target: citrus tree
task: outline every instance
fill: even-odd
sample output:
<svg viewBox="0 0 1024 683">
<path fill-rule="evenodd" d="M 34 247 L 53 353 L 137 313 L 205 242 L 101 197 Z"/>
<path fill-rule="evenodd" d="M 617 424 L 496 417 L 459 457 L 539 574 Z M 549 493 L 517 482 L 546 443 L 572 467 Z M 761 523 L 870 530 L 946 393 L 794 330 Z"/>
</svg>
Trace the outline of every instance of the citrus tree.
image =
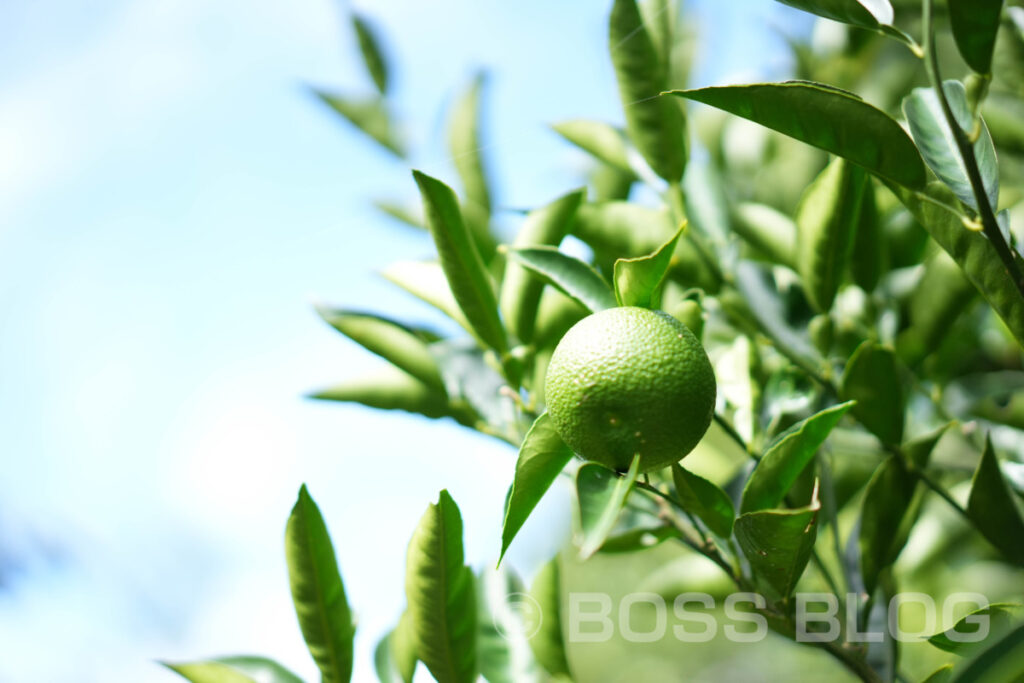
<svg viewBox="0 0 1024 683">
<path fill-rule="evenodd" d="M 483 80 L 474 80 L 450 112 L 449 143 L 461 191 L 414 170 L 423 213 L 385 202 L 380 209 L 432 235 L 437 258 L 388 266 L 387 279 L 451 319 L 461 333 L 445 336 L 423 326 L 353 309 L 321 309 L 326 323 L 391 364 L 387 371 L 319 391 L 314 397 L 446 419 L 501 440 L 519 453 L 493 555 L 501 559 L 542 497 L 561 477 L 575 486 L 574 542 L 540 570 L 528 590 L 511 571 L 474 570 L 465 564 L 460 509 L 445 490 L 428 509 L 408 544 L 405 613 L 376 649 L 375 669 L 383 682 L 410 681 L 417 670 L 445 683 L 468 681 L 728 680 L 1017 681 L 1024 675 L 1024 632 L 1019 625 L 1024 574 L 1024 261 L 1017 243 L 1024 220 L 1024 9 L 1001 0 L 784 0 L 829 21 L 829 41 L 792 42 L 794 81 L 686 89 L 691 37 L 673 0 L 613 0 L 607 41 L 623 107 L 624 127 L 583 119 L 555 123 L 552 129 L 591 158 L 588 183 L 524 214 L 508 244 L 495 229 L 495 205 L 479 130 Z M 299 626 L 325 682 L 351 679 L 355 626 L 324 520 L 304 487 L 287 523 L 286 556 Z M 376 94 L 368 99 L 318 92 L 329 107 L 397 156 L 403 152 L 389 108 L 388 62 L 367 20 L 351 18 Z M 168 665 L 190 681 L 298 681 L 269 658 L 235 657 Z"/>
</svg>

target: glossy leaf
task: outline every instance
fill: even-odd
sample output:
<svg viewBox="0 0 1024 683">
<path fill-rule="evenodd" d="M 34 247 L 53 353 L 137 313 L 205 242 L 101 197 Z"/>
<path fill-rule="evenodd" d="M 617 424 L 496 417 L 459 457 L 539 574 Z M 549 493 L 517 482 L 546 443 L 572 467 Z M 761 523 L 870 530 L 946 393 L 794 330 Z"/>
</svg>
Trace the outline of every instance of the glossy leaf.
<svg viewBox="0 0 1024 683">
<path fill-rule="evenodd" d="M 477 334 L 462 312 L 453 294 L 440 264 L 432 261 L 403 261 L 391 264 L 380 273 L 384 278 L 425 302 L 438 309 L 473 335 Z"/>
<path fill-rule="evenodd" d="M 982 74 L 991 74 L 992 61 L 1004 0 L 948 0 L 949 20 L 957 47 L 965 62 L 975 71 Z"/>
<path fill-rule="evenodd" d="M 302 683 L 301 679 L 282 665 L 268 658 L 255 656 L 233 656 L 192 663 L 164 663 L 165 666 L 193 683 Z"/>
<path fill-rule="evenodd" d="M 986 439 L 984 452 L 972 479 L 971 490 L 967 507 L 968 514 L 981 534 L 1010 561 L 1019 565 L 1024 565 L 1024 544 L 1020 543 L 1024 535 L 1024 518 L 1018 505 L 1014 499 L 1014 495 L 1002 473 L 990 439 Z"/>
<path fill-rule="evenodd" d="M 797 264 L 808 300 L 818 312 L 828 312 L 831 308 L 849 261 L 867 177 L 859 168 L 840 158 L 832 161 L 806 190 L 797 209 L 796 222 L 798 228 L 797 249 Z"/>
<path fill-rule="evenodd" d="M 678 96 L 704 103 L 750 120 L 846 159 L 882 177 L 911 188 L 923 188 L 926 180 L 925 167 L 913 142 L 896 121 L 883 112 L 851 93 L 817 83 L 794 81 L 790 82 L 704 88 L 671 92 Z"/>
<path fill-rule="evenodd" d="M 847 402 L 826 409 L 796 424 L 779 437 L 767 450 L 751 474 L 743 491 L 740 509 L 742 514 L 776 507 L 781 504 L 801 473 L 813 459 L 818 449 L 825 441 L 829 434 L 853 403 Z"/>
<path fill-rule="evenodd" d="M 566 140 L 604 163 L 632 176 L 633 172 L 629 163 L 626 142 L 622 132 L 610 124 L 598 121 L 583 119 L 574 119 L 551 125 L 552 129 Z"/>
<path fill-rule="evenodd" d="M 810 558 L 817 532 L 817 518 L 821 507 L 815 494 L 809 506 L 792 510 L 763 510 L 742 514 L 736 521 L 734 527 L 737 542 L 748 561 L 755 576 L 776 591 L 780 597 L 787 597 L 794 589 Z"/>
<path fill-rule="evenodd" d="M 380 98 L 357 98 L 314 90 L 314 94 L 341 116 L 398 157 L 404 156 L 404 149 L 385 103 Z"/>
<path fill-rule="evenodd" d="M 620 306 L 635 306 L 649 308 L 660 308 L 660 287 L 668 271 L 676 246 L 686 227 L 685 222 L 671 238 L 651 254 L 631 259 L 619 259 L 615 261 L 614 268 L 615 296 Z"/>
<path fill-rule="evenodd" d="M 674 101 L 658 96 L 668 85 L 665 67 L 644 25 L 635 0 L 615 0 L 609 20 L 609 49 L 617 80 L 629 137 L 653 171 L 669 182 L 677 182 L 681 179 L 687 160 L 685 121 L 683 111 Z"/>
<path fill-rule="evenodd" d="M 748 202 L 735 207 L 731 225 L 736 233 L 749 244 L 763 253 L 775 263 L 794 267 L 796 260 L 796 242 L 797 228 L 795 223 L 790 217 L 767 205 Z"/>
<path fill-rule="evenodd" d="M 573 456 L 573 452 L 562 440 L 546 412 L 537 418 L 524 439 L 516 465 L 514 479 L 507 502 L 502 531 L 502 547 L 499 559 L 499 565 L 511 542 L 530 514 L 551 485 Z"/>
<path fill-rule="evenodd" d="M 439 683 L 470 683 L 476 679 L 476 658 L 477 612 L 473 574 L 464 563 L 462 535 L 463 527 L 458 507 L 447 492 L 442 490 L 437 503 L 428 507 L 409 543 L 406 570 L 406 594 L 411 631 L 417 655 Z"/>
<path fill-rule="evenodd" d="M 464 190 L 464 199 L 467 205 L 464 213 L 481 253 L 487 261 L 492 254 L 496 243 L 487 230 L 492 207 L 490 181 L 483 155 L 485 147 L 482 141 L 480 115 L 481 97 L 485 83 L 485 76 L 481 73 L 475 78 L 470 86 L 455 102 L 448 124 L 448 136 L 449 150 Z"/>
<path fill-rule="evenodd" d="M 352 22 L 363 59 L 364 64 L 378 91 L 382 95 L 386 94 L 389 84 L 389 68 L 378 37 L 375 31 L 363 16 L 357 13 L 352 13 Z"/>
<path fill-rule="evenodd" d="M 885 444 L 897 445 L 902 441 L 906 400 L 904 395 L 902 378 L 895 354 L 892 350 L 869 340 L 859 345 L 847 363 L 840 388 L 840 394 L 843 399 L 857 402 L 852 408 L 853 415 Z"/>
<path fill-rule="evenodd" d="M 628 472 L 622 476 L 602 465 L 595 463 L 587 463 L 581 466 L 577 473 L 576 482 L 578 503 L 579 541 L 581 559 L 588 558 L 598 551 L 614 527 L 638 476 L 640 457 L 635 456 Z"/>
<path fill-rule="evenodd" d="M 561 559 L 557 556 L 540 569 L 534 580 L 530 590 L 530 595 L 539 609 L 541 619 L 539 627 L 529 639 L 531 649 L 538 663 L 552 676 L 571 677 L 566 651 L 566 645 L 562 625 Z"/>
<path fill-rule="evenodd" d="M 305 642 L 320 671 L 324 682 L 335 683 L 348 683 L 352 674 L 355 627 L 334 551 L 324 520 L 316 504 L 303 484 L 288 521 L 285 536 L 285 552 L 293 602 Z"/>
<path fill-rule="evenodd" d="M 1018 683 L 1024 675 L 1024 624 L 1021 624 L 986 648 L 962 667 L 956 668 L 952 683 L 973 683 L 977 682 L 992 683 Z"/>
<path fill-rule="evenodd" d="M 506 253 L 510 259 L 528 269 L 545 281 L 593 312 L 615 307 L 617 304 L 614 293 L 602 277 L 591 266 L 552 247 L 535 247 L 533 248 L 509 249 Z"/>
<path fill-rule="evenodd" d="M 1021 612 L 1022 607 L 1019 603 L 1002 602 L 993 603 L 972 611 L 959 620 L 949 629 L 928 638 L 928 642 L 934 646 L 945 651 L 960 654 L 973 648 L 979 647 L 979 643 L 994 641 L 1007 632 L 1012 618 Z M 974 640 L 979 630 L 978 617 L 988 618 L 987 636 L 979 640 Z"/>
<path fill-rule="evenodd" d="M 688 471 L 678 464 L 673 464 L 672 472 L 676 495 L 684 509 L 701 519 L 713 533 L 723 538 L 731 537 L 735 512 L 732 501 L 722 489 L 706 479 Z"/>
<path fill-rule="evenodd" d="M 882 25 L 889 25 L 893 23 L 894 11 L 889 0 L 778 0 L 783 3 L 828 19 L 869 29 L 877 29 Z"/>
<path fill-rule="evenodd" d="M 899 529 L 904 518 L 911 505 L 917 481 L 909 472 L 899 456 L 892 455 L 879 466 L 867 487 L 861 509 L 859 536 L 860 566 L 866 594 L 873 596 L 881 571 L 892 564 L 896 559 L 903 546 L 899 538 Z"/>
<path fill-rule="evenodd" d="M 501 289 L 500 306 L 509 331 L 525 344 L 532 341 L 544 282 L 533 275 L 518 263 L 509 262 L 506 267 Z M 534 246 L 557 246 L 570 231 L 578 209 L 585 196 L 585 189 L 568 193 L 540 209 L 530 212 L 523 224 L 514 243 L 515 248 L 524 248 Z"/>
<path fill-rule="evenodd" d="M 414 171 L 413 175 L 419 187 L 423 202 L 428 227 L 434 240 L 443 269 L 452 293 L 460 308 L 480 339 L 493 349 L 501 353 L 507 350 L 508 346 L 505 332 L 498 314 L 497 300 L 490 276 L 486 270 L 474 240 L 462 218 L 457 199 L 453 191 L 443 183 L 418 171 Z"/>
<path fill-rule="evenodd" d="M 971 185 L 964 160 L 958 149 L 953 133 L 947 123 L 938 98 L 934 90 L 930 88 L 917 88 L 904 100 L 903 109 L 912 135 L 926 162 L 939 179 L 952 189 L 958 199 L 978 211 L 979 205 Z M 993 143 L 987 128 L 982 120 L 981 132 L 973 147 L 989 204 L 994 210 L 998 203 L 999 187 L 999 172 Z M 943 83 L 943 89 L 955 119 L 963 130 L 970 131 L 974 123 L 963 84 L 953 79 Z"/>
</svg>

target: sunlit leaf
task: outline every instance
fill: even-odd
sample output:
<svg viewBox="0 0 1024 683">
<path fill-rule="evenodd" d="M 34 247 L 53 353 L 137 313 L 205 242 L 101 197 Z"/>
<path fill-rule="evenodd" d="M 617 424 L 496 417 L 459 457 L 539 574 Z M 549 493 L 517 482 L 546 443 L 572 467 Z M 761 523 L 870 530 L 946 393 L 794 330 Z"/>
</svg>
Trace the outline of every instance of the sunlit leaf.
<svg viewBox="0 0 1024 683">
<path fill-rule="evenodd" d="M 510 249 L 506 252 L 510 259 L 530 270 L 548 283 L 552 285 L 593 312 L 615 307 L 617 304 L 614 292 L 601 276 L 591 266 L 552 247 L 536 247 L 532 248 Z"/>
<path fill-rule="evenodd" d="M 817 15 L 840 22 L 871 29 L 876 29 L 883 25 L 889 25 L 893 23 L 894 11 L 889 0 L 779 0 L 780 2 Z"/>
<path fill-rule="evenodd" d="M 573 119 L 551 125 L 552 129 L 566 140 L 603 162 L 631 176 L 633 172 L 628 161 L 626 141 L 621 131 L 607 123 L 585 119 Z"/>
<path fill-rule="evenodd" d="M 1018 683 L 1024 675 L 1024 624 L 1021 624 L 974 656 L 966 665 L 956 668 L 952 683 L 971 683 L 983 681 L 987 683 Z"/>
<path fill-rule="evenodd" d="M 383 100 L 376 98 L 360 98 L 314 90 L 317 97 L 348 121 L 398 157 L 404 156 L 404 149 L 390 113 Z"/>
<path fill-rule="evenodd" d="M 453 107 L 448 124 L 448 140 L 450 154 L 462 184 L 466 204 L 465 217 L 479 249 L 485 260 L 489 261 L 496 244 L 489 232 L 488 225 L 492 207 L 492 193 L 484 156 L 485 146 L 482 141 L 480 114 L 482 94 L 486 80 L 482 72 L 476 76 L 468 89 L 459 96 Z"/>
<path fill-rule="evenodd" d="M 648 308 L 660 308 L 660 287 L 668 271 L 677 243 L 686 227 L 684 223 L 670 239 L 649 255 L 628 259 L 619 259 L 614 262 L 615 295 L 620 306 L 636 306 Z"/>
<path fill-rule="evenodd" d="M 684 509 L 701 519 L 711 531 L 723 538 L 731 537 L 735 513 L 732 501 L 722 489 L 706 479 L 688 471 L 678 464 L 673 464 L 672 469 L 673 478 L 676 494 Z"/>
<path fill-rule="evenodd" d="M 163 663 L 166 667 L 174 671 L 192 683 L 302 683 L 300 678 L 277 662 L 267 658 L 255 656 L 234 656 L 232 657 L 222 657 L 206 661 L 186 663 Z"/>
</svg>

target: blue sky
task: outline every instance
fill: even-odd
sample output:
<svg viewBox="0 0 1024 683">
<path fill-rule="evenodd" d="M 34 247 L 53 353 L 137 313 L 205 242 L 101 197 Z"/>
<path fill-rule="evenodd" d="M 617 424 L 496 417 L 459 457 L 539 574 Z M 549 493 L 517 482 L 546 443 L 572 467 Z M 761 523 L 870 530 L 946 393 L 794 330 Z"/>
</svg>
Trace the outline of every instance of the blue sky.
<svg viewBox="0 0 1024 683">
<path fill-rule="evenodd" d="M 509 449 L 446 424 L 303 401 L 302 392 L 357 374 L 378 361 L 321 324 L 311 304 L 325 302 L 385 310 L 399 317 L 430 320 L 429 313 L 374 275 L 390 262 L 429 255 L 428 240 L 375 214 L 370 198 L 416 199 L 408 169 L 336 120 L 307 94 L 306 83 L 369 91 L 341 5 L 321 0 L 291 2 L 172 0 L 0 3 L 0 421 L 5 439 L 0 495 L 0 552 L 16 560 L 0 578 L 0 681 L 174 680 L 151 662 L 248 652 L 274 656 L 301 674 L 313 674 L 291 611 L 281 548 L 284 523 L 300 482 L 307 481 L 327 518 L 360 623 L 357 680 L 370 680 L 370 648 L 401 608 L 404 544 L 426 504 L 447 486 L 464 511 L 469 559 L 478 566 L 494 561 L 503 498 L 515 456 Z M 431 174 L 454 180 L 443 142 L 443 108 L 480 64 L 492 72 L 486 108 L 487 145 L 501 207 L 534 207 L 580 184 L 581 159 L 547 130 L 546 123 L 577 116 L 621 120 L 604 38 L 606 2 L 387 1 L 364 5 L 385 33 L 395 65 L 396 106 L 417 152 L 411 163 Z M 765 22 L 789 29 L 794 13 L 770 0 L 733 2 L 691 2 L 706 29 L 698 84 L 747 81 L 781 72 L 780 41 Z M 511 561 L 527 572 L 559 542 L 535 523 Z M 566 500 L 548 502 L 547 520 L 568 520 Z"/>
</svg>

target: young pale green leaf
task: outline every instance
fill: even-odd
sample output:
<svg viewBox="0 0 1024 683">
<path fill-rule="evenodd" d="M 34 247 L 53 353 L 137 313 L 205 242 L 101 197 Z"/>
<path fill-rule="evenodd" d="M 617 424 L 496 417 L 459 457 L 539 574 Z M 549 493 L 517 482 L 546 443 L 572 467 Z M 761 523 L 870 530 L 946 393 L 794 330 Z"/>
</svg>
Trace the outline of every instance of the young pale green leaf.
<svg viewBox="0 0 1024 683">
<path fill-rule="evenodd" d="M 355 627 L 333 547 L 323 518 L 316 504 L 303 484 L 288 520 L 285 537 L 285 552 L 293 602 L 303 636 L 309 650 L 321 673 L 323 681 L 331 683 L 347 683 L 351 678 L 353 662 L 353 643 Z"/>
<path fill-rule="evenodd" d="M 446 490 L 442 490 L 437 504 L 429 505 L 409 543 L 406 570 L 406 594 L 411 632 L 417 655 L 439 683 L 470 683 L 476 679 L 476 658 L 477 614 L 473 573 L 464 563 L 462 534 L 463 528 L 459 509 Z"/>
<path fill-rule="evenodd" d="M 411 629 L 411 621 L 407 610 L 402 615 L 394 629 L 378 642 L 374 652 L 374 664 L 376 672 L 381 683 L 412 683 L 413 678 L 418 660 L 415 650 L 414 634 Z"/>
<path fill-rule="evenodd" d="M 389 633 L 379 640 L 374 650 L 374 668 L 380 683 L 411 683 L 411 677 L 405 678 L 400 670 L 397 662 L 393 655 L 391 647 L 393 632 Z"/>
<path fill-rule="evenodd" d="M 163 663 L 164 666 L 192 683 L 257 683 L 253 678 L 225 664 L 215 661 L 202 661 L 204 662 L 180 663 Z"/>
<path fill-rule="evenodd" d="M 830 163 L 807 189 L 802 198 L 796 214 L 797 234 L 797 264 L 808 300 L 818 312 L 828 312 L 831 308 L 849 261 L 867 177 L 862 170 L 841 158 L 837 158 Z"/>
<path fill-rule="evenodd" d="M 628 259 L 617 259 L 614 264 L 615 297 L 620 306 L 636 306 L 648 308 L 660 308 L 660 292 L 661 286 L 670 266 L 676 246 L 686 227 L 685 221 L 670 239 L 649 255 Z"/>
<path fill-rule="evenodd" d="M 1002 472 L 990 439 L 986 439 L 984 452 L 972 479 L 971 490 L 967 507 L 968 514 L 978 530 L 1010 561 L 1024 566 L 1024 544 L 1020 543 L 1024 535 L 1024 517 Z"/>
<path fill-rule="evenodd" d="M 965 62 L 975 71 L 982 74 L 991 74 L 992 61 L 1004 0 L 948 0 L 949 19 L 955 41 L 959 51 Z"/>
<path fill-rule="evenodd" d="M 687 511 L 704 521 L 712 532 L 723 538 L 731 537 L 735 513 L 732 501 L 722 489 L 713 483 L 675 464 L 672 468 L 673 480 L 677 497 Z"/>
<path fill-rule="evenodd" d="M 928 642 L 939 649 L 957 654 L 962 654 L 987 642 L 992 642 L 1009 631 L 1013 618 L 1022 612 L 1022 604 L 1008 602 L 1000 602 L 987 605 L 971 612 L 960 619 L 956 624 L 946 631 L 938 633 L 928 638 Z M 988 635 L 978 639 L 979 628 L 984 628 Z M 987 627 L 980 627 L 981 622 L 987 622 Z"/>
<path fill-rule="evenodd" d="M 876 288 L 886 268 L 887 252 L 881 217 L 877 207 L 874 182 L 869 178 L 865 184 L 857 224 L 854 231 L 852 252 L 850 262 L 850 271 L 854 283 L 866 292 L 870 293 Z"/>
<path fill-rule="evenodd" d="M 950 683 L 1018 683 L 1024 675 L 1024 624 L 1019 624 L 1011 631 L 988 646 L 962 667 L 954 669 L 955 674 Z"/>
<path fill-rule="evenodd" d="M 547 288 L 542 295 L 537 317 L 534 339 L 534 345 L 539 349 L 552 349 L 565 333 L 577 322 L 590 313 L 588 309 L 570 297 L 555 288 Z"/>
<path fill-rule="evenodd" d="M 448 136 L 449 150 L 464 190 L 466 221 L 470 228 L 484 259 L 488 262 L 493 254 L 496 243 L 490 234 L 488 225 L 492 208 L 490 182 L 482 152 L 485 148 L 482 142 L 480 116 L 481 97 L 486 80 L 485 75 L 481 73 L 475 77 L 470 86 L 455 102 L 448 123 Z"/>
<path fill-rule="evenodd" d="M 553 247 L 535 247 L 533 248 L 509 249 L 505 251 L 511 260 L 523 266 L 588 309 L 593 312 L 616 307 L 615 294 L 599 273 L 586 263 L 563 253 Z"/>
<path fill-rule="evenodd" d="M 562 627 L 561 559 L 557 556 L 541 568 L 531 586 L 530 595 L 539 608 L 540 626 L 529 639 L 530 647 L 538 663 L 552 676 L 572 678 L 566 653 L 566 645 Z"/>
<path fill-rule="evenodd" d="M 869 29 L 877 29 L 883 25 L 891 25 L 894 18 L 894 11 L 889 0 L 778 0 L 783 3 L 828 19 Z"/>
<path fill-rule="evenodd" d="M 894 455 L 886 459 L 878 468 L 868 484 L 861 509 L 861 520 L 858 541 L 859 545 L 861 570 L 866 594 L 873 595 L 881 572 L 895 561 L 903 546 L 899 538 L 899 530 L 903 519 L 910 507 L 916 486 L 916 479 L 910 474 L 901 458 Z"/>
<path fill-rule="evenodd" d="M 402 261 L 391 264 L 381 272 L 382 277 L 408 292 L 414 296 L 436 308 L 467 330 L 471 335 L 476 336 L 476 332 L 459 307 L 446 278 L 444 271 L 439 263 L 432 261 Z"/>
<path fill-rule="evenodd" d="M 167 667 L 193 683 L 303 683 L 299 677 L 280 664 L 270 659 L 257 656 L 233 656 L 192 663 L 163 663 Z"/>
<path fill-rule="evenodd" d="M 510 262 L 506 266 L 500 294 L 500 307 L 509 330 L 523 343 L 530 343 L 533 339 L 538 309 L 544 285 L 543 281 L 534 276 L 521 265 Z M 579 189 L 563 196 L 540 209 L 530 212 L 516 238 L 514 246 L 520 248 L 535 246 L 557 246 L 570 230 L 578 209 L 585 196 L 585 189 Z"/>
<path fill-rule="evenodd" d="M 507 502 L 502 531 L 502 546 L 499 558 L 499 565 L 513 539 L 532 511 L 573 455 L 571 450 L 562 440 L 546 412 L 537 418 L 524 439 L 516 465 L 514 479 Z"/>
<path fill-rule="evenodd" d="M 436 336 L 412 328 L 379 315 L 350 310 L 319 307 L 317 311 L 328 324 L 363 347 L 387 360 L 396 367 L 408 373 L 436 391 L 445 392 L 436 361 L 427 343 L 437 341 Z"/>
<path fill-rule="evenodd" d="M 576 481 L 578 504 L 579 542 L 579 553 L 582 560 L 588 558 L 598 551 L 612 530 L 638 477 L 640 457 L 636 455 L 627 474 L 620 476 L 612 470 L 597 463 L 586 463 L 578 469 Z"/>
<path fill-rule="evenodd" d="M 314 90 L 315 95 L 345 119 L 398 157 L 403 157 L 405 153 L 391 116 L 383 100 L 379 98 L 357 98 Z"/>
<path fill-rule="evenodd" d="M 422 230 L 426 230 L 426 226 L 423 218 L 415 207 L 410 207 L 400 202 L 388 199 L 379 199 L 373 201 L 373 206 L 383 213 L 394 219 L 404 225 Z"/>
<path fill-rule="evenodd" d="M 734 530 L 741 550 L 749 562 L 756 579 L 775 590 L 781 598 L 787 597 L 794 589 L 810 558 L 817 532 L 817 518 L 821 506 L 817 499 L 817 486 L 809 506 L 792 510 L 762 510 L 743 514 L 735 521 Z"/>
<path fill-rule="evenodd" d="M 965 163 L 957 145 L 952 131 L 948 125 L 938 98 L 934 90 L 930 88 L 917 88 L 904 100 L 903 110 L 908 122 L 911 134 L 926 162 L 938 178 L 946 184 L 962 202 L 978 211 L 979 203 L 970 182 Z M 983 121 L 980 134 L 973 146 L 975 155 L 989 205 L 994 209 L 998 205 L 999 185 L 999 171 L 992 139 Z M 953 79 L 943 83 L 943 90 L 958 125 L 966 131 L 971 131 L 974 123 L 963 84 Z"/>
<path fill-rule="evenodd" d="M 846 402 L 826 409 L 796 424 L 779 437 L 763 456 L 751 474 L 743 491 L 740 509 L 743 514 L 776 507 L 781 503 L 801 473 L 813 459 L 815 454 L 844 414 L 851 408 L 853 402 Z"/>
<path fill-rule="evenodd" d="M 623 133 L 612 125 L 598 121 L 583 119 L 573 119 L 551 125 L 552 129 L 566 140 L 606 164 L 615 168 L 631 177 L 635 177 L 629 163 L 626 143 Z"/>
<path fill-rule="evenodd" d="M 791 267 L 795 266 L 796 242 L 797 228 L 795 223 L 790 217 L 767 205 L 748 202 L 735 207 L 731 224 L 732 228 L 739 236 L 774 262 Z"/>
<path fill-rule="evenodd" d="M 674 95 L 704 103 L 750 120 L 846 159 L 881 177 L 911 188 L 923 188 L 926 181 L 926 171 L 919 152 L 910 138 L 893 118 L 851 93 L 817 83 L 795 81 L 791 82 L 703 88 L 694 90 L 672 91 Z"/>
<path fill-rule="evenodd" d="M 889 186 L 900 200 L 960 267 L 969 280 L 988 302 L 1020 344 L 1024 347 L 1024 297 L 1020 293 L 1011 276 L 1002 265 L 996 250 L 984 235 L 966 228 L 960 214 L 946 207 L 955 201 L 949 190 L 937 183 L 932 183 L 926 190 L 927 199 L 916 193 L 894 185 Z M 938 205 L 937 201 L 947 206 Z"/>
<path fill-rule="evenodd" d="M 868 339 L 858 346 L 847 363 L 840 388 L 840 395 L 845 400 L 856 402 L 852 409 L 853 415 L 885 444 L 897 445 L 902 441 L 906 403 L 900 371 L 895 354 L 892 349 L 881 346 Z"/>
<path fill-rule="evenodd" d="M 352 13 L 352 22 L 363 59 L 364 65 L 378 90 L 381 95 L 386 94 L 389 86 L 389 68 L 378 36 L 373 28 L 361 14 Z"/>
<path fill-rule="evenodd" d="M 494 350 L 503 353 L 508 349 L 507 337 L 498 314 L 497 300 L 490 276 L 486 270 L 475 241 L 464 223 L 454 192 L 443 183 L 418 171 L 414 171 L 413 175 L 419 187 L 422 198 L 428 227 L 434 240 L 442 267 L 454 298 L 478 337 Z"/>
<path fill-rule="evenodd" d="M 681 178 L 687 162 L 686 123 L 682 109 L 670 100 L 658 96 L 667 86 L 666 65 L 657 52 L 644 25 L 635 0 L 615 0 L 609 20 L 609 48 L 617 80 L 629 137 L 653 171 L 669 182 L 678 182 Z"/>
<path fill-rule="evenodd" d="M 609 201 L 593 204 L 584 204 L 580 208 L 571 233 L 593 248 L 596 253 L 609 254 L 614 258 L 643 256 L 653 251 L 671 237 L 677 227 L 674 223 L 667 209 L 656 209 L 625 201 Z"/>
</svg>

